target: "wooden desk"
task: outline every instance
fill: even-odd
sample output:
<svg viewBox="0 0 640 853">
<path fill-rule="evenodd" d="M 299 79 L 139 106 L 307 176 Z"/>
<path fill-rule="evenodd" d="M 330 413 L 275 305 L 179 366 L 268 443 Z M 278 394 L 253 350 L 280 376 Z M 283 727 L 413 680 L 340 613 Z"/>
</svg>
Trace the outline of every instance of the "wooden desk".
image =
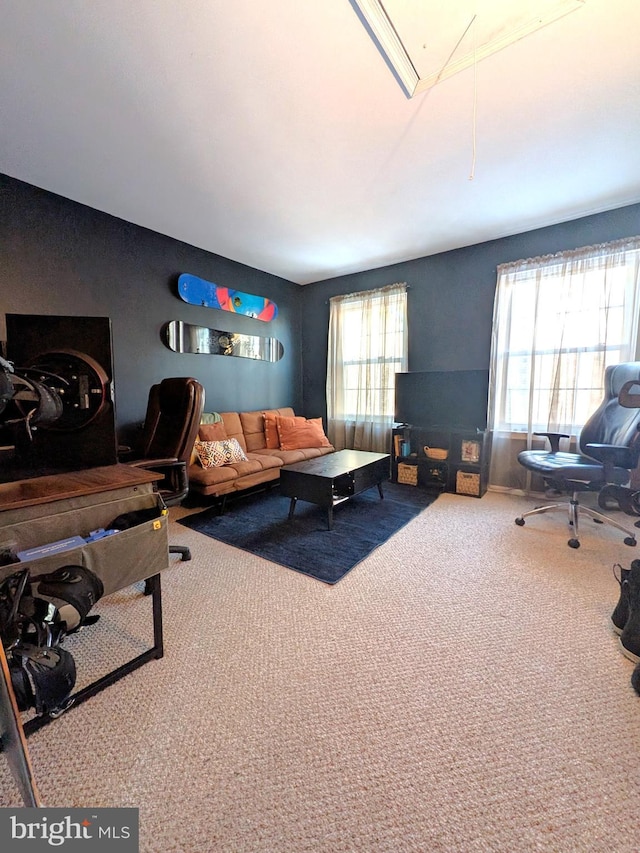
<svg viewBox="0 0 640 853">
<path fill-rule="evenodd" d="M 160 480 L 163 475 L 124 464 L 117 464 L 112 466 L 99 467 L 75 472 L 50 475 L 7 483 L 0 483 L 0 513 L 10 509 L 24 508 L 69 498 L 96 494 L 116 488 L 135 486 Z"/>
<path fill-rule="evenodd" d="M 160 499 L 154 487 L 155 482 L 162 478 L 161 474 L 127 465 L 115 465 L 0 484 L 0 548 L 21 551 L 75 536 L 86 537 L 92 531 L 109 525 L 118 515 L 157 507 Z M 82 565 L 97 574 L 103 582 L 105 596 L 156 574 L 168 567 L 167 518 L 163 517 L 75 549 L 23 563 L 0 566 L 0 580 L 20 568 L 28 566 L 33 577 L 50 572 L 65 564 Z"/>
</svg>

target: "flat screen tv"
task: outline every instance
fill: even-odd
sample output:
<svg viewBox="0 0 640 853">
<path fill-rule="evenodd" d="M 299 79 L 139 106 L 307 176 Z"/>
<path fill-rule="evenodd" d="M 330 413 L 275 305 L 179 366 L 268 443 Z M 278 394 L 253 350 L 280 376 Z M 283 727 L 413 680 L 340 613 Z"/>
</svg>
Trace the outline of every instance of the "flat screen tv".
<svg viewBox="0 0 640 853">
<path fill-rule="evenodd" d="M 395 422 L 416 427 L 454 429 L 486 429 L 489 380 L 489 370 L 456 370 L 452 371 L 429 371 L 397 373 L 395 385 Z"/>
</svg>

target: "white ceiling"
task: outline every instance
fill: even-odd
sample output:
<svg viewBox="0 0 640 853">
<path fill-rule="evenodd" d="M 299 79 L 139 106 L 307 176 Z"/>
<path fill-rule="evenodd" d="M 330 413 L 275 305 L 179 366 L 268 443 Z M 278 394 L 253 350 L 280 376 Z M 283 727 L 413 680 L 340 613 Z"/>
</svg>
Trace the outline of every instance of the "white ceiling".
<svg viewBox="0 0 640 853">
<path fill-rule="evenodd" d="M 0 172 L 186 242 L 301 284 L 473 244 L 640 201 L 640 2 L 636 0 L 584 0 L 583 7 L 409 100 L 348 0 L 3 0 L 0 10 Z M 469 6 L 465 18 L 480 17 L 491 0 L 442 0 L 441 8 Z M 439 33 L 425 32 L 424 41 L 433 44 Z"/>
</svg>

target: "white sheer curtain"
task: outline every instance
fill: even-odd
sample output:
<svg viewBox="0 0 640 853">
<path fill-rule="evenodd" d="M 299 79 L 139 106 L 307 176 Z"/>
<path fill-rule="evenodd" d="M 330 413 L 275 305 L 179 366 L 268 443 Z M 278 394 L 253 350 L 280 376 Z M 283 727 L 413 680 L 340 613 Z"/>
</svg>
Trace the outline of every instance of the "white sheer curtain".
<svg viewBox="0 0 640 853">
<path fill-rule="evenodd" d="M 610 364 L 635 360 L 640 302 L 640 236 L 499 266 L 493 317 L 489 416 L 493 439 L 490 485 L 495 489 L 528 491 L 528 473 L 517 462 L 517 454 L 522 448 L 545 447 L 545 440 L 533 437 L 535 431 L 556 431 L 571 434 L 573 445 L 582 426 L 602 400 L 604 369 Z"/>
<path fill-rule="evenodd" d="M 406 283 L 398 283 L 379 289 L 330 298 L 330 312 L 326 390 L 327 394 L 328 438 L 337 449 L 346 448 L 379 452 L 389 452 L 390 432 L 394 419 L 394 401 L 395 373 L 407 370 L 407 328 Z"/>
</svg>

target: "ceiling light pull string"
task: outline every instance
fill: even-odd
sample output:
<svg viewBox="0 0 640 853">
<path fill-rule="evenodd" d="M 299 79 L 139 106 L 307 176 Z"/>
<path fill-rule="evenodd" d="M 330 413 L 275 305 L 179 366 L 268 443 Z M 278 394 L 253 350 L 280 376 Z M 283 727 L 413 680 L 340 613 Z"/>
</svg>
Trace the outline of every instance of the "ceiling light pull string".
<svg viewBox="0 0 640 853">
<path fill-rule="evenodd" d="M 474 180 L 475 173 L 476 155 L 477 116 L 477 27 L 473 28 L 473 78 L 474 82 L 473 89 L 473 107 L 472 130 L 472 163 L 469 178 L 470 181 Z M 476 16 L 475 14 L 471 22 L 475 21 Z"/>
</svg>

